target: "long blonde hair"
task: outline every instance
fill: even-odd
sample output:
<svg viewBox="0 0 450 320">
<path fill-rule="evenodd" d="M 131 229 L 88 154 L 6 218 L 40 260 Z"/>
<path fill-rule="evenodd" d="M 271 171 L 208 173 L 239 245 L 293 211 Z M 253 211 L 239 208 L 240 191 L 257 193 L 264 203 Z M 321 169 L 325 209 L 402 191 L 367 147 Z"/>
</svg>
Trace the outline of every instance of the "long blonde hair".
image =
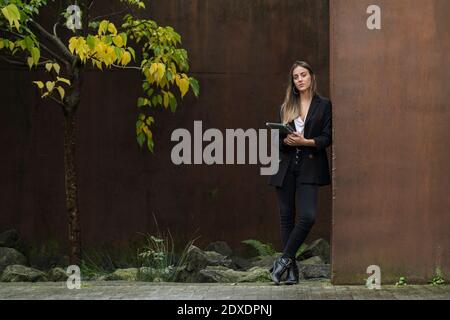
<svg viewBox="0 0 450 320">
<path fill-rule="evenodd" d="M 317 87 L 315 75 L 311 67 L 307 62 L 303 61 L 296 61 L 293 65 L 290 70 L 288 83 L 286 91 L 285 99 L 281 107 L 281 119 L 284 124 L 288 123 L 295 119 L 299 116 L 300 112 L 300 107 L 299 109 L 300 101 L 300 92 L 296 89 L 293 78 L 293 73 L 294 69 L 300 66 L 308 70 L 310 74 L 311 78 L 311 83 L 310 90 L 311 98 L 313 98 L 316 93 L 316 87 Z"/>
</svg>

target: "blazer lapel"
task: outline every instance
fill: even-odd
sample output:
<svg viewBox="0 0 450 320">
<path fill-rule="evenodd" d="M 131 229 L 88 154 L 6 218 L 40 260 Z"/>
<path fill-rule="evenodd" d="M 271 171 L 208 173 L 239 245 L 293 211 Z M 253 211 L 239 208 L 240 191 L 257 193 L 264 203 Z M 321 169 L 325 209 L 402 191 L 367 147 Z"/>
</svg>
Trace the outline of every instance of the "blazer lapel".
<svg viewBox="0 0 450 320">
<path fill-rule="evenodd" d="M 319 103 L 319 99 L 316 93 L 313 98 L 306 117 L 305 127 L 304 131 L 306 132 L 309 123 L 314 112 L 316 108 Z"/>
</svg>

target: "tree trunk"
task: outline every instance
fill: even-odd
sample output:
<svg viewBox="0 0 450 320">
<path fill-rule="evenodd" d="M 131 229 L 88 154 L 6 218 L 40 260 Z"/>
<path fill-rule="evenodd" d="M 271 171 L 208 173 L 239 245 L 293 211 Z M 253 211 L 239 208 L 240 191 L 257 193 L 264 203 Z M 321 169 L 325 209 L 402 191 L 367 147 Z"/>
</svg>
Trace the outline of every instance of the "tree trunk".
<svg viewBox="0 0 450 320">
<path fill-rule="evenodd" d="M 80 266 L 81 258 L 81 232 L 78 205 L 77 182 L 77 177 L 75 165 L 75 114 L 71 112 L 69 113 L 64 113 L 64 155 L 65 177 L 66 205 L 68 213 L 69 225 L 69 248 L 70 252 L 69 256 L 71 265 L 76 265 Z"/>
</svg>

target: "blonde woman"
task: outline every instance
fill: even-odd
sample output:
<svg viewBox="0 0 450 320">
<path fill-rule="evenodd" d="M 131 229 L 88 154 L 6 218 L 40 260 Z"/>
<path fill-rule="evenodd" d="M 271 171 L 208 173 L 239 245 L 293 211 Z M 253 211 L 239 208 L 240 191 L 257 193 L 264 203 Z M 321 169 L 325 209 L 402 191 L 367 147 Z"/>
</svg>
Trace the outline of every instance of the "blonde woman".
<svg viewBox="0 0 450 320">
<path fill-rule="evenodd" d="M 283 255 L 275 260 L 273 266 L 270 270 L 272 279 L 275 284 L 280 284 L 282 275 L 287 272 L 285 284 L 297 284 L 299 279 L 299 273 L 295 258 L 295 254 L 308 235 L 315 221 L 317 207 L 318 187 L 331 184 L 328 159 L 325 149 L 332 144 L 332 120 L 331 101 L 318 95 L 316 91 L 316 77 L 310 65 L 303 61 L 296 61 L 290 70 L 285 99 L 280 110 L 280 118 L 281 122 L 295 128 L 295 132 L 287 135 L 280 134 L 280 164 L 278 172 L 269 178 L 269 184 L 276 187 L 280 216 L 280 225 L 283 250 Z"/>
</svg>

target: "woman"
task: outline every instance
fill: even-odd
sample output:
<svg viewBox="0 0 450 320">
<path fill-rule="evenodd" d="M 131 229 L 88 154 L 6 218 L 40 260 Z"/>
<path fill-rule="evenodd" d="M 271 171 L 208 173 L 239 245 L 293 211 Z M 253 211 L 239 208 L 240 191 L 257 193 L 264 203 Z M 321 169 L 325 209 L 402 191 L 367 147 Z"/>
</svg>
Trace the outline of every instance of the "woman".
<svg viewBox="0 0 450 320">
<path fill-rule="evenodd" d="M 269 178 L 269 184 L 275 186 L 279 205 L 283 255 L 275 260 L 273 266 L 270 271 L 272 280 L 278 285 L 283 274 L 287 271 L 285 284 L 297 284 L 299 279 L 299 273 L 295 257 L 297 251 L 306 238 L 315 221 L 318 195 L 318 186 L 330 185 L 330 176 L 328 158 L 325 149 L 332 143 L 332 124 L 331 101 L 316 94 L 316 80 L 315 75 L 310 65 L 303 61 L 296 61 L 290 71 L 288 85 L 285 98 L 280 110 L 280 121 L 295 128 L 295 132 L 287 135 L 280 134 L 280 163 L 278 172 Z M 298 220 L 295 225 L 295 218 L 297 213 Z"/>
</svg>

